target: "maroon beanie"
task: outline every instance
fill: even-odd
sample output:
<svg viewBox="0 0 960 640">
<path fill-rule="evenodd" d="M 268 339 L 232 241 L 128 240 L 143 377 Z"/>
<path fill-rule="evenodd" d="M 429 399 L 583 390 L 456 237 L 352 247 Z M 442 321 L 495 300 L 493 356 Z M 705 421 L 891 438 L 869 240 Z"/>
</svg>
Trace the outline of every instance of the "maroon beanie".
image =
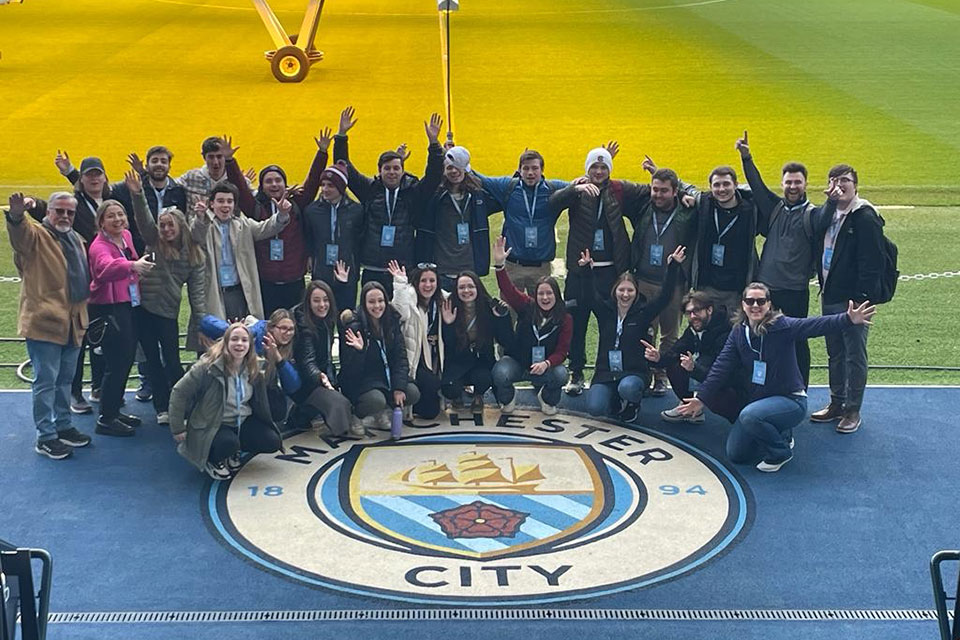
<svg viewBox="0 0 960 640">
<path fill-rule="evenodd" d="M 327 180 L 335 185 L 341 194 L 345 193 L 347 182 L 348 169 L 346 163 L 342 161 L 339 161 L 332 166 L 328 166 L 321 174 L 320 181 Z"/>
</svg>

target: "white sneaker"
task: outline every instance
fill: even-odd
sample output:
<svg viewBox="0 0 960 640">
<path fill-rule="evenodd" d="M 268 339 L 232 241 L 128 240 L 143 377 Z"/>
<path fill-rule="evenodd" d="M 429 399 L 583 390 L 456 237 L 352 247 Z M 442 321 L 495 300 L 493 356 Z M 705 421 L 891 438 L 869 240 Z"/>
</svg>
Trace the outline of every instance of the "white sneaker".
<svg viewBox="0 0 960 640">
<path fill-rule="evenodd" d="M 384 430 L 390 430 L 391 426 L 391 420 L 392 410 L 384 410 L 374 415 L 376 428 Z"/>
<path fill-rule="evenodd" d="M 557 406 L 548 404 L 544 401 L 542 396 L 544 388 L 542 386 L 537 394 L 537 398 L 540 405 L 541 411 L 544 414 L 550 416 L 557 414 L 558 410 Z"/>
<path fill-rule="evenodd" d="M 158 425 L 169 425 L 169 417 L 168 412 L 162 411 L 157 413 L 156 419 Z"/>
<path fill-rule="evenodd" d="M 349 431 L 351 435 L 359 437 L 364 437 L 366 434 L 366 430 L 363 421 L 355 415 L 351 415 L 350 423 L 349 427 Z"/>
<path fill-rule="evenodd" d="M 231 478 L 231 473 L 223 463 L 213 464 L 208 461 L 205 466 L 205 471 L 213 480 L 227 480 Z"/>
<path fill-rule="evenodd" d="M 793 455 L 780 462 L 775 463 L 771 463 L 766 461 L 762 461 L 758 463 L 756 467 L 759 471 L 769 473 L 776 472 L 787 463 L 792 460 Z"/>
<path fill-rule="evenodd" d="M 664 421 L 672 423 L 679 423 L 683 422 L 697 424 L 704 423 L 705 419 L 702 411 L 693 416 L 686 416 L 679 411 L 679 407 L 675 407 L 661 412 L 661 417 Z"/>
<path fill-rule="evenodd" d="M 501 405 L 501 413 L 507 415 L 512 414 L 515 410 L 516 404 L 516 400 L 515 395 L 511 401 L 504 405 Z"/>
</svg>

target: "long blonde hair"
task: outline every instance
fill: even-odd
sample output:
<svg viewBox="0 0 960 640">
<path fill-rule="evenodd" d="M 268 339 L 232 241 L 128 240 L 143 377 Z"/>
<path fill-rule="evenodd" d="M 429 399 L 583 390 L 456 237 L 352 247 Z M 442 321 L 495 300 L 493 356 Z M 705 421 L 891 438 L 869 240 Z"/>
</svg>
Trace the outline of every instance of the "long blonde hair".
<svg viewBox="0 0 960 640">
<path fill-rule="evenodd" d="M 770 307 L 755 329 L 756 335 L 765 335 L 769 326 L 783 315 L 779 309 L 775 309 L 770 301 L 770 290 L 765 284 L 758 282 L 752 282 L 744 288 L 741 298 L 746 298 L 747 292 L 753 290 L 763 291 L 765 296 L 768 300 Z M 742 302 L 735 316 L 735 325 L 745 324 L 749 326 L 749 320 L 743 309 Z"/>
<path fill-rule="evenodd" d="M 246 331 L 249 338 L 249 349 L 240 365 L 240 369 L 246 369 L 248 378 L 251 382 L 259 375 L 260 371 L 254 344 L 254 339 L 247 328 L 241 323 L 237 322 L 230 325 L 225 331 L 222 337 L 215 342 L 201 358 L 201 362 L 209 366 L 219 360 L 226 372 L 233 372 L 230 363 L 231 358 L 226 351 L 226 347 L 233 332 L 240 330 Z"/>
<path fill-rule="evenodd" d="M 156 248 L 168 262 L 181 258 L 181 249 L 186 248 L 187 259 L 190 266 L 197 266 L 205 263 L 205 256 L 201 247 L 193 240 L 184 214 L 177 207 L 169 207 L 161 210 L 157 217 L 157 226 L 164 215 L 170 215 L 179 229 L 178 240 L 171 242 L 163 240 L 158 231 Z"/>
</svg>

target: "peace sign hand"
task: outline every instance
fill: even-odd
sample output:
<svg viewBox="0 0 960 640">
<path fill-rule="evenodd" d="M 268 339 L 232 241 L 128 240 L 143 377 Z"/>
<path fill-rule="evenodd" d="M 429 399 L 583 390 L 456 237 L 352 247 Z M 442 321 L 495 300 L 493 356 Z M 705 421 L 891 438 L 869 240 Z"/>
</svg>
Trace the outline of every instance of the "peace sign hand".
<svg viewBox="0 0 960 640">
<path fill-rule="evenodd" d="M 362 351 L 364 347 L 364 341 L 361 333 L 352 331 L 353 329 L 348 328 L 345 333 L 344 339 L 347 345 L 359 351 Z"/>
<path fill-rule="evenodd" d="M 593 260 L 591 257 L 589 249 L 585 249 L 585 250 L 581 252 L 580 257 L 578 260 L 578 265 L 581 267 L 592 266 Z"/>
<path fill-rule="evenodd" d="M 618 154 L 619 152 L 619 142 L 615 140 L 611 140 L 601 147 L 607 150 L 613 160 Z"/>
<path fill-rule="evenodd" d="M 55 159 L 55 165 L 62 174 L 66 175 L 72 163 L 71 162 L 68 153 L 64 150 L 62 151 L 58 149 Z"/>
<path fill-rule="evenodd" d="M 678 245 L 674 252 L 668 257 L 668 265 L 671 261 L 675 261 L 682 264 L 686 257 L 686 250 L 684 246 Z"/>
</svg>

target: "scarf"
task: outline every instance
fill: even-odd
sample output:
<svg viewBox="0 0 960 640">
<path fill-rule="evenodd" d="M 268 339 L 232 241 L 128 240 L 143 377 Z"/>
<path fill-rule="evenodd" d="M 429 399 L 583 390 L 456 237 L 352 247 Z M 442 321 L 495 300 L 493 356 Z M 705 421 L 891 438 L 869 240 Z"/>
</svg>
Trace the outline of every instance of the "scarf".
<svg viewBox="0 0 960 640">
<path fill-rule="evenodd" d="M 67 263 L 67 278 L 69 302 L 78 303 L 87 299 L 90 294 L 90 282 L 89 269 L 85 253 L 73 230 L 64 233 L 60 232 L 44 218 L 42 224 L 58 241 Z"/>
</svg>

